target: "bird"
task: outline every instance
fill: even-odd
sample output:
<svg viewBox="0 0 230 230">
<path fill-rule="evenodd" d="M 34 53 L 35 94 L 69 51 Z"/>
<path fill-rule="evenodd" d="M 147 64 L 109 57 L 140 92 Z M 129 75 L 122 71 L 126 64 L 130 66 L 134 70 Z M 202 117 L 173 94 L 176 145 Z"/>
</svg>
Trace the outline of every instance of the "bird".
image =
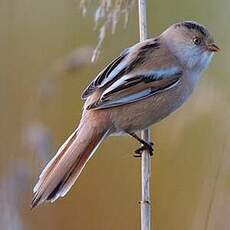
<svg viewBox="0 0 230 230">
<path fill-rule="evenodd" d="M 31 205 L 31 209 L 45 202 L 53 202 L 59 198 L 64 197 L 79 177 L 86 164 L 93 155 L 98 147 L 104 139 L 112 135 L 129 135 L 133 137 L 142 144 L 142 147 L 135 152 L 140 155 L 145 148 L 152 156 L 153 144 L 142 139 L 136 133 L 160 121 L 175 111 L 184 104 L 190 96 L 202 75 L 203 71 L 207 69 L 215 52 L 220 50 L 206 27 L 194 21 L 183 21 L 172 25 L 166 29 L 163 33 L 154 38 L 151 38 L 138 43 L 126 49 L 116 58 L 102 70 L 83 92 L 82 97 L 85 102 L 83 107 L 82 116 L 78 126 L 75 130 L 58 150 L 56 154 L 46 166 L 40 175 L 38 181 L 33 190 L 34 193 Z"/>
</svg>

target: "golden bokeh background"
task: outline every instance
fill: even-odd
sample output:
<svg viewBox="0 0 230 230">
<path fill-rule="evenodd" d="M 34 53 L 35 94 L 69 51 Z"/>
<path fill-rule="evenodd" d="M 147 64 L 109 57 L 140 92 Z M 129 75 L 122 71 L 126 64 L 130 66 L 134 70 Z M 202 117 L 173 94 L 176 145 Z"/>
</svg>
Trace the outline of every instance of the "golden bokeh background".
<svg viewBox="0 0 230 230">
<path fill-rule="evenodd" d="M 136 5 L 132 9 L 126 29 L 119 23 L 115 34 L 107 34 L 97 62 L 93 64 L 89 63 L 89 57 L 98 40 L 98 30 L 94 30 L 94 15 L 97 3 L 93 2 L 88 8 L 87 15 L 83 17 L 79 8 L 79 1 L 73 0 L 66 1 L 62 0 L 31 1 L 27 0 L 0 0 L 0 58 L 1 62 L 0 73 L 0 125 L 1 129 L 0 148 L 0 229 L 8 230 L 46 230 L 50 229 L 61 230 L 99 230 L 140 229 L 139 201 L 140 197 L 140 160 L 132 157 L 132 153 L 137 147 L 137 143 L 129 137 L 112 137 L 104 142 L 87 166 L 76 184 L 66 197 L 52 204 L 43 205 L 31 212 L 30 207 L 33 186 L 46 162 L 52 157 L 59 146 L 78 124 L 83 103 L 80 98 L 81 93 L 84 88 L 108 62 L 122 50 L 138 41 L 138 22 Z M 172 23 L 183 20 L 196 20 L 206 25 L 215 36 L 217 42 L 221 48 L 188 103 L 170 117 L 155 126 L 152 130 L 152 137 L 155 143 L 155 154 L 153 158 L 151 185 L 153 214 L 152 219 L 154 230 L 230 230 L 230 142 L 230 126 L 229 122 L 230 114 L 230 39 L 229 20 L 230 0 L 158 1 L 148 1 L 148 10 L 149 34 L 153 36 L 157 35 Z"/>
</svg>

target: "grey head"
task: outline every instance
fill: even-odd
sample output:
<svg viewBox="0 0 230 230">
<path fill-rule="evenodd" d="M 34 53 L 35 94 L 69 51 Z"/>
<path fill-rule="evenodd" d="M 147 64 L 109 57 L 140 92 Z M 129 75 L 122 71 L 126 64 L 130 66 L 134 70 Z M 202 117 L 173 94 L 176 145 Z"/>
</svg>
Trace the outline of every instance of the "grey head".
<svg viewBox="0 0 230 230">
<path fill-rule="evenodd" d="M 216 45 L 212 36 L 209 32 L 206 27 L 196 22 L 192 21 L 186 21 L 174 24 L 167 29 L 161 36 L 164 41 L 171 52 L 178 58 L 179 62 L 187 68 L 192 69 L 199 72 L 207 68 L 212 58 L 213 54 L 219 50 L 218 46 Z"/>
</svg>

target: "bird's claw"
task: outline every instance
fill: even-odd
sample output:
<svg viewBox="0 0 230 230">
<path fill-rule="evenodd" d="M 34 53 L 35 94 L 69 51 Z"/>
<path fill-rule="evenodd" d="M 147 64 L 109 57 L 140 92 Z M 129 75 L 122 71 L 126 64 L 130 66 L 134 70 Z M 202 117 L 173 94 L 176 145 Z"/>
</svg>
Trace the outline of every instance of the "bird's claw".
<svg viewBox="0 0 230 230">
<path fill-rule="evenodd" d="M 135 157 L 141 157 L 144 150 L 147 150 L 149 152 L 150 156 L 153 156 L 153 150 L 154 152 L 153 145 L 154 145 L 153 142 L 148 142 L 150 143 L 145 142 L 147 143 L 145 144 L 136 150 L 134 154 L 132 155 Z"/>
</svg>

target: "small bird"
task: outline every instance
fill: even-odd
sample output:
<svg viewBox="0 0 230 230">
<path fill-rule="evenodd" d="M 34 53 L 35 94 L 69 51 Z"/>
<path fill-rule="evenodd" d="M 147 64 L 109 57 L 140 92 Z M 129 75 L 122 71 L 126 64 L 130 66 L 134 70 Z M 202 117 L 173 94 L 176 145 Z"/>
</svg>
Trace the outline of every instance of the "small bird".
<svg viewBox="0 0 230 230">
<path fill-rule="evenodd" d="M 201 76 L 202 72 L 207 68 L 215 52 L 219 50 L 218 46 L 214 42 L 213 38 L 209 32 L 204 26 L 193 21 L 186 21 L 178 23 L 172 25 L 156 38 L 152 38 L 136 44 L 131 47 L 124 50 L 121 54 L 102 70 L 83 92 L 82 97 L 85 101 L 80 124 L 60 148 L 56 154 L 42 172 L 37 183 L 34 188 L 34 196 L 31 204 L 32 208 L 46 201 L 53 202 L 67 193 L 78 178 L 84 167 L 104 139 L 111 135 L 130 135 L 136 139 L 142 144 L 142 148 L 136 151 L 139 155 L 143 149 L 147 149 L 151 154 L 153 150 L 152 144 L 143 140 L 135 133 L 150 126 L 158 122 L 173 112 L 178 108 L 188 99 Z"/>
</svg>

